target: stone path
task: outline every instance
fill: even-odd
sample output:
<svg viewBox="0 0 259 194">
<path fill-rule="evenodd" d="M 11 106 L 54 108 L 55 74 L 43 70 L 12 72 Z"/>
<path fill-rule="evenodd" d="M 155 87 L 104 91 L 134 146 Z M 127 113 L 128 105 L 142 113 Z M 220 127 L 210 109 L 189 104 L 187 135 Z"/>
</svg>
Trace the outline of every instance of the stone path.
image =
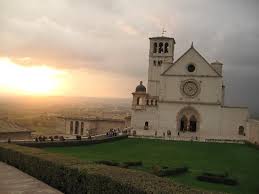
<svg viewBox="0 0 259 194">
<path fill-rule="evenodd" d="M 62 194 L 61 192 L 40 181 L 29 175 L 13 167 L 2 162 L 0 162 L 0 194 Z"/>
</svg>

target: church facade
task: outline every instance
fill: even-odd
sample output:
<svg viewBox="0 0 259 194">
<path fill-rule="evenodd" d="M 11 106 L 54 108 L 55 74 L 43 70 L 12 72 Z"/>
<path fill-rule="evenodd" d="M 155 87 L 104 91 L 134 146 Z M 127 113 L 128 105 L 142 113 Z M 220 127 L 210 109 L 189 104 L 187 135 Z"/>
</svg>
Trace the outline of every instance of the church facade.
<svg viewBox="0 0 259 194">
<path fill-rule="evenodd" d="M 179 59 L 174 60 L 174 50 L 175 42 L 174 38 L 166 37 L 154 37 L 150 38 L 148 77 L 147 90 L 141 81 L 133 93 L 132 108 L 131 125 L 134 135 L 145 136 L 171 137 L 184 139 L 209 140 L 247 140 L 249 137 L 249 113 L 247 107 L 234 107 L 226 106 L 224 102 L 225 89 L 222 72 L 223 64 L 217 61 L 210 64 L 192 45 Z"/>
</svg>

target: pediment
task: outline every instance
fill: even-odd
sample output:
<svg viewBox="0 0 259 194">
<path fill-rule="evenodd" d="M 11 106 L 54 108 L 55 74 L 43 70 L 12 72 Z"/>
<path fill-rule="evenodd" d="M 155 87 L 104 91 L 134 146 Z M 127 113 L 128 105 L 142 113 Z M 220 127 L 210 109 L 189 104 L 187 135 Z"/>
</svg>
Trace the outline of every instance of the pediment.
<svg viewBox="0 0 259 194">
<path fill-rule="evenodd" d="M 167 68 L 162 74 L 163 75 L 173 75 L 178 76 L 176 75 L 185 76 L 204 76 L 221 77 L 221 76 L 207 61 L 194 47 L 192 47 L 186 51 L 182 56 Z M 188 66 L 191 64 L 195 66 L 195 70 L 193 72 L 189 72 L 188 70 Z"/>
</svg>

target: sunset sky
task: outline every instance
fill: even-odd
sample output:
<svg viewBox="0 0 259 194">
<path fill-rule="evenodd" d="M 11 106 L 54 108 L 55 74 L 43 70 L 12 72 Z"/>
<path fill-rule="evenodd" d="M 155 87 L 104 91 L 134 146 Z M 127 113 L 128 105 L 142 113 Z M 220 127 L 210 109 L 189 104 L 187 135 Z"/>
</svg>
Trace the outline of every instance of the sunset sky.
<svg viewBox="0 0 259 194">
<path fill-rule="evenodd" d="M 257 100 L 259 96 L 259 11 L 259 1 L 253 0 L 244 1 L 238 0 L 197 0 L 193 1 L 187 0 L 101 0 L 0 0 L 0 88 L 1 94 L 45 95 L 87 96 L 118 97 L 129 98 L 136 85 L 142 80 L 146 85 L 147 79 L 149 37 L 161 35 L 162 27 L 166 29 L 166 36 L 171 36 L 175 38 L 176 42 L 175 54 L 176 58 L 189 48 L 192 40 L 196 49 L 210 62 L 218 60 L 224 64 L 224 78 L 227 88 L 227 101 L 240 103 L 245 105 L 249 103 L 259 107 Z"/>
</svg>

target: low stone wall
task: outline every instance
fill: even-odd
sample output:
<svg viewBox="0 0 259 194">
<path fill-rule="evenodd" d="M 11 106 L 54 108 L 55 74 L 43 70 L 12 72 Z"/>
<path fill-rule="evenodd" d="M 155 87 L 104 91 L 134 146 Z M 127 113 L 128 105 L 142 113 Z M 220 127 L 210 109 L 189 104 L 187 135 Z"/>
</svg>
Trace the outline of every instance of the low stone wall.
<svg viewBox="0 0 259 194">
<path fill-rule="evenodd" d="M 97 144 L 107 142 L 115 141 L 128 138 L 128 136 L 126 135 L 123 135 L 119 136 L 110 137 L 106 136 L 100 136 L 92 139 L 80 140 L 72 140 L 58 141 L 54 141 L 36 142 L 32 141 L 22 142 L 15 142 L 15 144 L 23 146 L 40 148 L 49 147 L 63 147 L 78 146 L 94 144 Z"/>
<path fill-rule="evenodd" d="M 31 132 L 29 131 L 22 131 L 18 132 L 1 132 L 0 135 L 0 141 L 8 141 L 8 139 L 15 140 L 28 140 L 32 139 L 31 134 Z"/>
</svg>

